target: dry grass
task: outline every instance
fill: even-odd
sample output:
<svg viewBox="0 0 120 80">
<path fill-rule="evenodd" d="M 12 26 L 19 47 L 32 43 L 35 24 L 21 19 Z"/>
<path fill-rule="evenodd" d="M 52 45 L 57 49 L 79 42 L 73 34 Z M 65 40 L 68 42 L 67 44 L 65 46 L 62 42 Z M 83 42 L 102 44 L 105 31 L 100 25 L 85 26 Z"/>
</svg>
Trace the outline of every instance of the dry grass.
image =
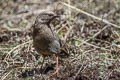
<svg viewBox="0 0 120 80">
<path fill-rule="evenodd" d="M 28 1 L 18 0 L 1 0 L 0 3 L 0 39 L 0 80 L 46 80 L 50 79 L 52 80 L 56 79 L 61 80 L 119 80 L 120 78 L 120 30 L 119 32 L 120 26 L 120 1 L 118 0 L 103 0 L 105 1 L 97 0 L 88 0 L 90 1 L 84 0 L 67 0 L 59 2 L 60 1 L 51 0 L 47 0 L 40 2 L 41 0 Z M 66 48 L 68 51 L 70 55 L 68 58 L 60 58 L 59 70 L 59 74 L 58 77 L 54 76 L 55 77 L 50 77 L 51 73 L 54 71 L 55 65 L 55 60 L 50 57 L 47 58 L 44 63 L 43 68 L 41 68 L 42 58 L 34 49 L 32 43 L 31 31 L 31 27 L 34 22 L 36 15 L 45 10 L 51 10 L 56 12 L 61 15 L 62 18 L 64 18 L 62 24 L 58 25 L 56 30 L 58 34 L 61 38 L 67 44 Z"/>
</svg>

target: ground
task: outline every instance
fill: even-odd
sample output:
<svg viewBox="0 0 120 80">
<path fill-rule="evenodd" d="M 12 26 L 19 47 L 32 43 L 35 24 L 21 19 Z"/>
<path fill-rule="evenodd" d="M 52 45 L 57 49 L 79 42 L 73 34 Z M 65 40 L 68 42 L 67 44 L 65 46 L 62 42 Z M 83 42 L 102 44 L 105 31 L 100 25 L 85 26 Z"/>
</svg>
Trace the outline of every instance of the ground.
<svg viewBox="0 0 120 80">
<path fill-rule="evenodd" d="M 0 56 L 0 80 L 120 80 L 120 0 L 59 0 L 5 0 L 0 0 Z M 43 67 L 41 67 L 43 59 L 36 51 L 33 46 L 32 41 L 32 26 L 34 23 L 36 16 L 43 11 L 47 10 L 52 11 L 61 16 L 61 22 L 53 28 L 58 34 L 60 38 L 66 44 L 62 47 L 65 48 L 69 54 L 68 58 L 63 56 L 59 57 L 59 76 L 50 76 L 55 70 L 55 61 L 54 57 L 46 57 L 44 62 Z"/>
</svg>

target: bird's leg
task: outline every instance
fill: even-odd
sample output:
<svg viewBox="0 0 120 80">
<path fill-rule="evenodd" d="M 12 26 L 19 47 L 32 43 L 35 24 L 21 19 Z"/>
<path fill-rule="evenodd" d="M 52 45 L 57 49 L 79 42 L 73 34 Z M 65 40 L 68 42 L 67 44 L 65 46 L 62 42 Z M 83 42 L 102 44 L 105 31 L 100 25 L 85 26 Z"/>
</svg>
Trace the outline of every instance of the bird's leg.
<svg viewBox="0 0 120 80">
<path fill-rule="evenodd" d="M 58 76 L 58 55 L 56 58 L 56 70 L 52 75 L 52 76 L 57 74 Z"/>
</svg>

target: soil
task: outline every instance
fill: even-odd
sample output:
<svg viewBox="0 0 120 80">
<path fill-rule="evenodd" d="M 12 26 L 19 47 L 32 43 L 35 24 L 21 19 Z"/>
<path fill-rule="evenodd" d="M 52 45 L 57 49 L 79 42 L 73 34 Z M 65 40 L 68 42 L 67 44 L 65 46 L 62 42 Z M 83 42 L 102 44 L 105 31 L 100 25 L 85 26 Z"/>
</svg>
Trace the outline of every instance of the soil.
<svg viewBox="0 0 120 80">
<path fill-rule="evenodd" d="M 62 1 L 56 0 L 0 0 L 0 80 L 120 80 L 120 45 L 120 8 L 120 1 L 118 0 L 102 0 L 104 1 L 98 0 L 60 0 Z M 46 10 L 52 11 L 61 16 L 61 22 L 53 28 L 58 34 L 60 38 L 64 43 L 65 40 L 65 43 L 63 47 L 69 54 L 69 56 L 65 57 L 64 55 L 59 57 L 59 74 L 56 76 L 51 76 L 54 71 L 55 71 L 55 67 L 56 63 L 54 57 L 46 57 L 46 58 L 43 64 L 42 65 L 43 58 L 36 51 L 33 46 L 32 41 L 32 26 L 34 23 L 36 16 L 43 11 L 47 11 Z M 87 15 L 69 7 L 66 6 L 62 3 L 66 3 L 66 4 L 89 13 L 89 15 Z M 104 22 L 99 20 L 94 17 L 89 17 L 90 14 L 94 15 L 102 19 L 106 19 L 109 23 Z"/>
</svg>

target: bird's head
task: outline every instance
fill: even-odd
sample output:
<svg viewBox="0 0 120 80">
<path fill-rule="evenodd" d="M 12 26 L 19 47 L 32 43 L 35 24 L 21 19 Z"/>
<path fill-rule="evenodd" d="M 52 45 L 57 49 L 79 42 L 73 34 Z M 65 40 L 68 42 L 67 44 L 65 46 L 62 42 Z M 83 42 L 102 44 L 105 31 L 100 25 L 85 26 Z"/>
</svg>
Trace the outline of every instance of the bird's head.
<svg viewBox="0 0 120 80">
<path fill-rule="evenodd" d="M 56 13 L 50 12 L 42 12 L 44 13 L 40 13 L 37 18 L 37 22 L 43 24 L 49 24 L 54 20 L 60 17 L 55 14 Z"/>
</svg>

